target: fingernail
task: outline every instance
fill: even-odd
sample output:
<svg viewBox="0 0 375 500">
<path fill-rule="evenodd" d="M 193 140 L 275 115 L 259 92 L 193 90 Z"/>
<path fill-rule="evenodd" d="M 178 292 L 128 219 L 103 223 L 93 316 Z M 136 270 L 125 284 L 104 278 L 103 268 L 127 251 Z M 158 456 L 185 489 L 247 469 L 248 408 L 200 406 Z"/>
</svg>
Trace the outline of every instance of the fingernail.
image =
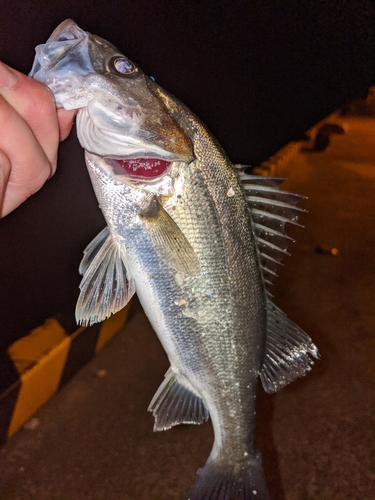
<svg viewBox="0 0 375 500">
<path fill-rule="evenodd" d="M 18 78 L 16 74 L 5 64 L 0 61 L 0 88 L 8 89 L 13 87 L 18 81 Z"/>
</svg>

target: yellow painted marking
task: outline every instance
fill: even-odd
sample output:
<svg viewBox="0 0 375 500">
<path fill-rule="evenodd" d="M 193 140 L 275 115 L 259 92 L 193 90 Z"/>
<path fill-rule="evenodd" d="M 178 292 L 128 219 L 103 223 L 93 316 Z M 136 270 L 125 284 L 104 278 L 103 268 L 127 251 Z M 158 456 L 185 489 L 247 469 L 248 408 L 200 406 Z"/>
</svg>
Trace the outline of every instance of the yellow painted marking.
<svg viewBox="0 0 375 500">
<path fill-rule="evenodd" d="M 70 336 L 71 340 L 72 340 L 79 336 L 82 332 L 86 330 L 87 327 L 86 326 L 82 326 L 80 327 Z"/>
<path fill-rule="evenodd" d="M 126 307 L 121 310 L 107 319 L 102 325 L 100 331 L 99 336 L 96 347 L 96 351 L 98 351 L 104 346 L 106 342 L 112 338 L 117 331 L 122 327 L 126 320 L 130 308 L 131 302 L 129 302 Z"/>
<path fill-rule="evenodd" d="M 16 342 L 17 346 L 13 344 L 9 350 L 13 357 L 13 354 L 22 355 L 16 363 L 19 369 L 24 366 L 26 370 L 20 373 L 21 388 L 8 431 L 9 437 L 21 427 L 35 412 L 40 407 L 56 392 L 59 384 L 69 350 L 71 340 L 59 323 L 53 319 L 48 319 L 44 325 L 33 330 L 27 337 Z M 31 351 L 25 350 L 26 345 Z M 48 339 L 49 335 L 54 342 Z M 31 354 L 34 356 L 34 360 L 31 359 Z M 30 342 L 33 338 L 34 342 Z M 23 341 L 27 341 L 22 345 Z"/>
<path fill-rule="evenodd" d="M 8 348 L 8 352 L 19 373 L 22 374 L 27 370 L 33 367 L 41 359 L 55 347 L 63 341 L 67 336 L 66 332 L 57 320 L 52 318 L 46 320 L 44 324 L 32 330 L 27 336 L 22 338 L 15 342 Z"/>
<path fill-rule="evenodd" d="M 45 403 L 51 398 L 58 388 L 72 340 L 79 335 L 83 333 L 86 327 L 79 328 L 69 337 L 56 319 L 52 318 L 47 320 L 43 325 L 32 330 L 29 335 L 17 341 L 10 346 L 8 351 L 20 375 L 21 388 L 8 430 L 8 437 L 13 434 Z M 101 327 L 96 347 L 96 351 L 100 350 L 104 345 L 123 325 L 127 317 L 130 307 L 130 302 L 126 307 L 106 320 Z"/>
</svg>

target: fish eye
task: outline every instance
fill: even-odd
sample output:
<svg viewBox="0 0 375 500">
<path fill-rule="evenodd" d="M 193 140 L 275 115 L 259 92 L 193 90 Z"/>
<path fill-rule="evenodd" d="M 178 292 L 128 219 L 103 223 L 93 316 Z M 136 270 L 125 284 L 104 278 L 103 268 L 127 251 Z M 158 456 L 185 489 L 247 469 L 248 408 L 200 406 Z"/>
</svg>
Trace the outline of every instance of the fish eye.
<svg viewBox="0 0 375 500">
<path fill-rule="evenodd" d="M 132 75 L 137 72 L 137 68 L 136 67 L 130 60 L 125 58 L 126 57 L 115 57 L 117 58 L 113 58 L 110 62 L 110 66 L 115 69 L 116 72 L 120 74 L 125 76 Z"/>
</svg>

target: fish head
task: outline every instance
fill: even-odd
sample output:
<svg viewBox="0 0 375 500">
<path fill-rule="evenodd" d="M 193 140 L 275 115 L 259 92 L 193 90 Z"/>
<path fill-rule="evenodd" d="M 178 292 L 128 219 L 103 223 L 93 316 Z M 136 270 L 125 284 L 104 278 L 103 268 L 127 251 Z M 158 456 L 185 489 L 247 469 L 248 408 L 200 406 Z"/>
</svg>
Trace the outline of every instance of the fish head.
<svg viewBox="0 0 375 500">
<path fill-rule="evenodd" d="M 77 134 L 83 148 L 90 153 L 117 161 L 120 167 L 127 171 L 129 178 L 141 178 L 145 181 L 151 181 L 167 170 L 170 164 L 177 162 L 189 163 L 194 159 L 192 143 L 188 135 L 172 117 L 163 103 L 150 91 L 150 80 L 137 65 L 121 53 L 114 45 L 99 37 L 84 31 L 73 20 L 66 20 L 57 27 L 46 42 L 36 47 L 36 54 L 30 76 L 48 86 L 54 94 L 57 108 L 78 109 L 77 122 Z"/>
</svg>

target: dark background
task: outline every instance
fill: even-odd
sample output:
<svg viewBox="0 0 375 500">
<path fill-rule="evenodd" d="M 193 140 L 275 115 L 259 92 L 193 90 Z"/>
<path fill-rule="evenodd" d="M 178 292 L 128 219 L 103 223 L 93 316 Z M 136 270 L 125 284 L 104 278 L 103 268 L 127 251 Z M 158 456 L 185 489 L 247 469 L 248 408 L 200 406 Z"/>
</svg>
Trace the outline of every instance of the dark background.
<svg viewBox="0 0 375 500">
<path fill-rule="evenodd" d="M 374 50 L 372 2 L 365 0 L 239 1 L 160 0 L 54 1 L 27 0 L 2 2 L 0 21 L 0 59 L 27 74 L 32 65 L 35 45 L 44 42 L 56 26 L 67 17 L 73 18 L 82 28 L 109 40 L 135 61 L 162 86 L 185 102 L 207 125 L 219 140 L 233 162 L 257 165 L 290 141 L 301 138 L 306 130 L 341 105 L 360 95 L 365 95 L 370 84 L 374 83 Z M 74 330 L 74 310 L 79 284 L 78 266 L 84 248 L 104 224 L 90 185 L 83 160 L 83 154 L 73 133 L 61 147 L 58 173 L 41 191 L 0 222 L 0 304 L 1 320 L 0 353 L 15 340 L 44 322 L 47 317 L 57 314 L 70 332 Z"/>
</svg>

